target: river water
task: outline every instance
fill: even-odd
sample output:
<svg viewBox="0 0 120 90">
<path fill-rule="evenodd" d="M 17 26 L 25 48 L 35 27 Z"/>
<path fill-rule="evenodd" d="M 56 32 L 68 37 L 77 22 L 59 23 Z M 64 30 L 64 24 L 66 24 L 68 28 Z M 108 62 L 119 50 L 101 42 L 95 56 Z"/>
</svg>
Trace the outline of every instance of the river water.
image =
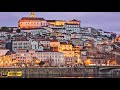
<svg viewBox="0 0 120 90">
<path fill-rule="evenodd" d="M 111 75 L 105 75 L 107 74 L 103 75 L 43 75 L 45 74 L 41 75 L 35 74 L 33 75 L 27 75 L 22 77 L 25 78 L 120 78 L 120 75 L 113 75 L 109 74 Z"/>
</svg>

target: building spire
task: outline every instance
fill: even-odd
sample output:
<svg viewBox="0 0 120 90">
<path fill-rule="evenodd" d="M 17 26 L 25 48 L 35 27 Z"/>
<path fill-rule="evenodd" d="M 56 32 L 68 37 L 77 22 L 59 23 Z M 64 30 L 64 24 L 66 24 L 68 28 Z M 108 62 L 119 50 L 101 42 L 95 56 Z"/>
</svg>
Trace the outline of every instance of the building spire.
<svg viewBox="0 0 120 90">
<path fill-rule="evenodd" d="M 31 17 L 35 17 L 34 12 L 31 12 Z"/>
</svg>

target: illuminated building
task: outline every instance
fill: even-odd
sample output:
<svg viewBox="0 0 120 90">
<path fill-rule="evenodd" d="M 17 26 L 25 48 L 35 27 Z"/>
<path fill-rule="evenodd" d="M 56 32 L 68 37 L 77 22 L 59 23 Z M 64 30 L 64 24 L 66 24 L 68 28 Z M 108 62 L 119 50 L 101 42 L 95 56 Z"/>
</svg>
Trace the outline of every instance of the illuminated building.
<svg viewBox="0 0 120 90">
<path fill-rule="evenodd" d="M 75 51 L 74 53 L 72 44 L 66 43 L 60 43 L 59 47 L 58 45 L 58 50 L 59 52 L 63 52 L 64 54 L 66 64 L 69 64 L 74 63 L 75 59 Z"/>
<path fill-rule="evenodd" d="M 80 46 L 75 46 L 73 49 L 74 53 L 75 51 L 75 56 L 79 58 L 80 58 Z"/>
<path fill-rule="evenodd" d="M 16 60 L 18 60 L 19 64 L 20 65 L 24 64 L 27 63 L 25 64 L 32 63 L 33 60 L 37 60 L 35 54 L 35 50 L 30 50 L 30 51 L 23 49 L 18 49 L 16 52 Z"/>
<path fill-rule="evenodd" d="M 65 20 L 47 20 L 49 26 L 64 26 L 66 22 Z"/>
<path fill-rule="evenodd" d="M 43 61 L 47 61 L 50 63 L 48 64 L 52 64 L 49 66 L 61 66 L 65 65 L 65 63 L 64 54 L 61 52 L 57 52 L 53 51 L 55 52 L 51 51 L 43 51 L 41 52 L 36 52 L 36 55 L 39 60 Z"/>
<path fill-rule="evenodd" d="M 1 49 L 0 52 L 1 53 L 0 58 L 0 67 L 4 67 L 2 68 L 7 67 L 12 67 L 12 56 L 10 51 L 6 49 Z"/>
<path fill-rule="evenodd" d="M 60 43 L 59 48 L 60 53 L 62 51 L 72 51 L 72 44 L 62 43 Z"/>
<path fill-rule="evenodd" d="M 52 51 L 58 51 L 58 47 L 60 44 L 61 43 L 57 40 L 50 40 L 50 47 Z"/>
<path fill-rule="evenodd" d="M 47 21 L 43 18 L 41 18 L 35 17 L 34 12 L 31 12 L 31 17 L 22 17 L 18 22 L 18 27 L 21 29 L 26 29 L 39 28 L 43 26 L 47 26 Z"/>
<path fill-rule="evenodd" d="M 68 24 L 76 24 L 80 25 L 80 22 L 82 21 L 78 20 L 72 19 L 74 20 L 70 20 L 69 19 Z"/>
<path fill-rule="evenodd" d="M 120 42 L 120 37 L 119 35 L 116 39 L 116 41 Z"/>
</svg>

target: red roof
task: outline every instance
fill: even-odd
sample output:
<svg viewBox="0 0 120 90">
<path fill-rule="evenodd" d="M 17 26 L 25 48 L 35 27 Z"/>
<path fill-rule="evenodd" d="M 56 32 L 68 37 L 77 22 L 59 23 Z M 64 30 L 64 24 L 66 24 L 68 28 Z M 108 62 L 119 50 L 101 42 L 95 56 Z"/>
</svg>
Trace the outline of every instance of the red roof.
<svg viewBox="0 0 120 90">
<path fill-rule="evenodd" d="M 60 42 L 57 40 L 50 40 L 50 42 Z"/>
<path fill-rule="evenodd" d="M 32 17 L 23 17 L 19 20 L 46 20 L 44 18 Z"/>
</svg>

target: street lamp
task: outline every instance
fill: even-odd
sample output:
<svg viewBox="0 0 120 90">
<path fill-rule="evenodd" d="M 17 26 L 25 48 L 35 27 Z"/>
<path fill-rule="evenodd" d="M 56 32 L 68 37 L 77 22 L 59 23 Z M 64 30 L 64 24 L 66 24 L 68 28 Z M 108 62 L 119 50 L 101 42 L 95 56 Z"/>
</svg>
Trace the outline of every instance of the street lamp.
<svg viewBox="0 0 120 90">
<path fill-rule="evenodd" d="M 108 60 L 107 64 L 110 66 L 110 60 Z"/>
</svg>

